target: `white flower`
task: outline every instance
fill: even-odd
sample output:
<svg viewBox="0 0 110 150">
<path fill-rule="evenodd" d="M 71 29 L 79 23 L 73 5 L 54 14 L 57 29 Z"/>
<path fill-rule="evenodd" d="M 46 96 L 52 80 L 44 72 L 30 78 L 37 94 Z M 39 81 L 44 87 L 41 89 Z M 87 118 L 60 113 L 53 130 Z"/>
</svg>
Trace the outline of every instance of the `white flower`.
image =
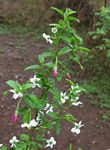
<svg viewBox="0 0 110 150">
<path fill-rule="evenodd" d="M 56 33 L 58 31 L 56 27 L 54 27 L 51 29 L 52 33 Z"/>
<path fill-rule="evenodd" d="M 75 86 L 72 85 L 71 88 L 73 90 L 79 88 L 79 85 L 78 84 Z"/>
<path fill-rule="evenodd" d="M 37 77 L 36 76 L 35 74 L 33 78 L 30 78 L 30 82 L 32 83 L 32 88 L 35 88 L 37 85 L 40 89 L 41 87 L 42 86 L 38 83 L 41 79 Z"/>
<path fill-rule="evenodd" d="M 50 38 L 50 35 L 45 35 L 47 34 L 43 33 L 43 36 L 46 40 L 47 42 Z"/>
<path fill-rule="evenodd" d="M 13 93 L 13 98 L 16 99 L 19 97 L 23 97 L 23 94 L 20 92 L 16 92 L 16 91 L 12 89 L 9 91 Z"/>
<path fill-rule="evenodd" d="M 39 124 L 38 123 L 35 119 L 32 119 L 29 124 L 27 123 L 21 124 L 22 129 L 23 128 L 26 128 L 31 129 L 31 127 L 35 127 Z"/>
<path fill-rule="evenodd" d="M 0 144 L 0 147 L 4 146 L 2 145 L 4 144 Z"/>
<path fill-rule="evenodd" d="M 70 91 L 71 93 L 74 89 L 76 91 L 76 95 L 77 94 L 81 92 L 81 90 L 79 90 L 79 85 L 78 84 L 75 86 L 72 85 L 71 87 L 71 91 Z"/>
<path fill-rule="evenodd" d="M 82 102 L 78 101 L 74 101 L 76 102 L 72 102 L 72 105 L 77 106 L 82 105 Z"/>
<path fill-rule="evenodd" d="M 54 42 L 50 39 L 49 38 L 48 43 L 52 44 Z"/>
<path fill-rule="evenodd" d="M 30 82 L 32 83 L 36 82 L 37 77 L 36 76 L 35 74 L 33 78 L 30 78 Z"/>
<path fill-rule="evenodd" d="M 76 92 L 77 94 L 81 92 L 81 90 L 77 90 Z"/>
<path fill-rule="evenodd" d="M 67 97 L 66 95 L 66 91 L 65 93 L 61 92 L 61 102 L 64 103 L 65 103 L 67 99 L 69 99 L 68 95 Z"/>
<path fill-rule="evenodd" d="M 35 119 L 32 119 L 29 124 L 31 127 L 36 127 L 38 125 L 38 121 L 37 123 Z"/>
<path fill-rule="evenodd" d="M 9 140 L 9 142 L 11 145 L 11 147 L 16 147 L 16 143 L 20 141 L 15 137 L 17 136 L 13 136 L 11 140 Z"/>
<path fill-rule="evenodd" d="M 53 42 L 50 37 L 50 35 L 45 35 L 47 34 L 43 33 L 43 36 L 46 40 L 46 42 L 52 44 Z"/>
<path fill-rule="evenodd" d="M 50 112 L 53 112 L 53 106 L 52 106 L 48 103 L 47 103 L 45 108 L 43 109 L 46 110 L 46 114 Z"/>
<path fill-rule="evenodd" d="M 36 122 L 38 122 L 42 119 L 40 119 L 40 115 L 38 113 L 38 116 L 36 118 Z"/>
<path fill-rule="evenodd" d="M 82 121 L 78 122 L 80 123 L 74 123 L 75 125 L 71 130 L 72 133 L 79 134 L 80 132 L 80 128 L 85 125 L 81 125 Z"/>
<path fill-rule="evenodd" d="M 48 103 L 47 103 L 45 108 L 43 109 L 46 110 L 51 106 L 49 103 Z"/>
<path fill-rule="evenodd" d="M 48 140 L 46 140 L 47 144 L 46 147 L 47 147 L 54 148 L 52 147 L 56 144 L 56 140 L 55 142 L 54 137 L 52 137 Z"/>
<path fill-rule="evenodd" d="M 53 107 L 51 106 L 46 112 L 47 115 L 49 112 L 53 112 Z"/>
<path fill-rule="evenodd" d="M 21 124 L 21 128 L 29 128 L 30 127 L 28 123 L 23 123 L 25 124 Z"/>
<path fill-rule="evenodd" d="M 75 97 L 76 102 L 78 99 L 79 101 L 79 97 Z"/>
</svg>

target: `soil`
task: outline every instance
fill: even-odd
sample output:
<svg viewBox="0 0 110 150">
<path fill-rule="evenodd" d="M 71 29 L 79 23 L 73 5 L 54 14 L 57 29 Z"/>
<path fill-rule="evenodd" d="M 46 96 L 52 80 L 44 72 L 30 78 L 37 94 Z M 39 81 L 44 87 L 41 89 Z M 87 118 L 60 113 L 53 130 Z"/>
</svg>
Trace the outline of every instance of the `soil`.
<svg viewBox="0 0 110 150">
<path fill-rule="evenodd" d="M 0 36 L 0 98 L 1 96 L 0 105 L 0 143 L 3 143 L 9 146 L 9 140 L 12 136 L 16 135 L 18 137 L 20 132 L 24 131 L 20 128 L 20 117 L 18 120 L 17 124 L 13 124 L 12 119 L 12 117 L 14 113 L 16 107 L 17 101 L 15 100 L 10 96 L 5 97 L 3 96 L 3 92 L 9 88 L 6 84 L 6 81 L 11 79 L 20 81 L 21 83 L 32 76 L 34 74 L 29 72 L 24 71 L 24 68 L 37 62 L 37 56 L 43 52 L 47 48 L 47 44 L 34 40 L 31 38 L 24 38 L 18 35 L 6 35 L 4 36 Z M 81 98 L 82 103 L 83 101 L 83 106 L 80 108 L 71 108 L 69 111 L 76 116 L 79 121 L 81 120 L 84 125 L 81 130 L 81 133 L 77 136 L 71 133 L 70 128 L 71 130 L 71 126 L 68 125 L 68 123 L 62 123 L 62 128 L 61 133 L 59 136 L 55 136 L 55 138 L 57 142 L 56 146 L 52 149 L 57 150 L 68 150 L 69 144 L 70 143 L 74 144 L 73 145 L 73 150 L 78 150 L 79 146 L 83 150 L 109 150 L 110 148 L 110 122 L 105 122 L 101 119 L 101 115 L 105 110 L 100 109 L 99 106 L 96 106 L 92 104 L 87 95 L 82 95 Z M 52 135 L 47 135 L 50 136 Z"/>
</svg>

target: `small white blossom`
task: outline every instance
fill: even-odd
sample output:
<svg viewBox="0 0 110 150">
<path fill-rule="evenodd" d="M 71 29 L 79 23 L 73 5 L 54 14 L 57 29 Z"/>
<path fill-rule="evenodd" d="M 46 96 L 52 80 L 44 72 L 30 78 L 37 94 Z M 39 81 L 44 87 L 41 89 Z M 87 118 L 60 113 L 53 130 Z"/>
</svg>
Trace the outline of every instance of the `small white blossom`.
<svg viewBox="0 0 110 150">
<path fill-rule="evenodd" d="M 77 94 L 81 92 L 81 90 L 77 90 L 76 92 Z"/>
<path fill-rule="evenodd" d="M 31 127 L 36 127 L 38 124 L 38 122 L 34 119 L 32 119 L 29 124 Z"/>
<path fill-rule="evenodd" d="M 48 140 L 45 141 L 47 142 L 46 149 L 47 147 L 54 148 L 52 147 L 56 144 L 56 140 L 55 142 L 54 137 L 52 137 Z"/>
<path fill-rule="evenodd" d="M 0 147 L 4 146 L 2 145 L 4 144 L 0 144 Z"/>
<path fill-rule="evenodd" d="M 74 101 L 73 103 L 72 101 L 72 105 L 77 106 L 82 105 L 82 102 L 78 101 Z"/>
<path fill-rule="evenodd" d="M 78 84 L 75 86 L 72 85 L 71 88 L 73 90 L 79 88 L 79 85 Z"/>
<path fill-rule="evenodd" d="M 16 99 L 20 97 L 23 97 L 23 94 L 20 92 L 16 92 L 16 91 L 12 89 L 9 91 L 13 93 L 13 98 Z"/>
<path fill-rule="evenodd" d="M 80 124 L 83 122 L 81 121 L 78 123 L 74 123 L 75 126 L 71 129 L 72 134 L 73 133 L 78 134 L 80 133 L 80 128 L 85 125 Z"/>
<path fill-rule="evenodd" d="M 27 123 L 23 123 L 25 124 L 21 124 L 21 128 L 30 128 L 29 124 Z"/>
<path fill-rule="evenodd" d="M 38 122 L 38 125 L 41 121 L 41 120 L 40 113 L 41 113 L 44 114 L 44 113 L 40 111 L 41 112 L 39 113 L 38 114 L 36 118 L 36 122 Z"/>
<path fill-rule="evenodd" d="M 78 99 L 79 101 L 79 97 L 75 97 L 76 102 Z"/>
<path fill-rule="evenodd" d="M 78 85 L 74 86 L 72 84 L 70 94 L 74 89 L 76 93 L 77 94 L 81 92 L 81 90 L 79 90 L 79 85 L 77 84 Z"/>
<path fill-rule="evenodd" d="M 49 38 L 48 43 L 52 44 L 54 42 L 50 39 Z"/>
<path fill-rule="evenodd" d="M 45 110 L 47 110 L 51 105 L 48 103 L 47 103 L 44 109 Z"/>
<path fill-rule="evenodd" d="M 43 36 L 46 40 L 46 42 L 52 44 L 53 42 L 51 39 L 50 35 L 45 35 L 47 34 L 43 33 Z"/>
<path fill-rule="evenodd" d="M 36 76 L 35 74 L 33 78 L 30 78 L 30 82 L 32 83 L 36 82 L 37 77 Z"/>
<path fill-rule="evenodd" d="M 33 78 L 30 78 L 30 82 L 32 83 L 32 88 L 35 88 L 37 85 L 40 89 L 41 87 L 42 86 L 38 83 L 41 79 L 37 77 L 36 76 L 35 74 Z"/>
<path fill-rule="evenodd" d="M 49 112 L 53 112 L 53 107 L 51 106 L 46 112 L 47 115 Z"/>
<path fill-rule="evenodd" d="M 53 27 L 51 30 L 53 34 L 54 32 L 54 34 L 58 31 L 56 27 Z"/>
<path fill-rule="evenodd" d="M 50 35 L 45 35 L 47 34 L 43 33 L 43 36 L 46 40 L 47 42 L 50 38 Z"/>
<path fill-rule="evenodd" d="M 11 140 L 9 140 L 9 142 L 11 145 L 11 147 L 16 147 L 16 143 L 20 141 L 15 137 L 17 136 L 13 136 Z"/>
<path fill-rule="evenodd" d="M 38 124 L 38 122 L 34 119 L 32 119 L 29 124 L 27 123 L 21 124 L 22 129 L 23 128 L 26 128 L 31 129 L 32 127 L 36 127 Z"/>
<path fill-rule="evenodd" d="M 46 114 L 50 113 L 48 112 L 53 112 L 53 106 L 52 106 L 48 103 L 47 103 L 45 108 L 43 109 L 46 110 Z"/>
<path fill-rule="evenodd" d="M 61 102 L 64 103 L 65 103 L 67 99 L 68 99 L 70 98 L 66 95 L 66 91 L 65 93 L 61 92 Z"/>
</svg>

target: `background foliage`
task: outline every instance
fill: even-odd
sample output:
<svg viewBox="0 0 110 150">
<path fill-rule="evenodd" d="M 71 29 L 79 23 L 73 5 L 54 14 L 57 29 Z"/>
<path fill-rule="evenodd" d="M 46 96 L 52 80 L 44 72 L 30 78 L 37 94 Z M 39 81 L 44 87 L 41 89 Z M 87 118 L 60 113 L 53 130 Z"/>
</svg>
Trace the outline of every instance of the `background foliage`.
<svg viewBox="0 0 110 150">
<path fill-rule="evenodd" d="M 29 26 L 29 25 L 37 27 L 41 25 L 43 22 L 43 25 L 48 23 L 49 21 L 52 22 L 51 20 L 55 19 L 56 17 L 55 13 L 50 11 L 50 7 L 53 6 L 54 6 L 61 9 L 68 7 L 74 10 L 77 10 L 78 14 L 77 14 L 78 19 L 86 25 L 90 25 L 93 17 L 94 11 L 101 7 L 104 3 L 104 0 L 95 0 L 94 1 L 90 0 L 71 0 L 73 1 L 67 0 L 58 0 L 54 1 L 44 0 L 18 0 L 20 1 L 14 0 L 16 1 L 10 0 L 1 0 L 0 3 L 0 23 L 2 23 L 4 22 L 11 25 L 16 24 L 24 25 Z"/>
</svg>

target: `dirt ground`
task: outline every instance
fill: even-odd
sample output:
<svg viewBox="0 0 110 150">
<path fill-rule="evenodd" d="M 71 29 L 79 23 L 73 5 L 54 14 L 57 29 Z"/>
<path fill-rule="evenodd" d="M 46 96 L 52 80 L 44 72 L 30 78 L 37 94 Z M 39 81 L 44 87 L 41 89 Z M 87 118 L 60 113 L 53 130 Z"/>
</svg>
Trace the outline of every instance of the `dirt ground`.
<svg viewBox="0 0 110 150">
<path fill-rule="evenodd" d="M 8 87 L 5 82 L 10 79 L 15 80 L 19 80 L 21 83 L 28 78 L 34 74 L 28 72 L 24 72 L 24 68 L 35 63 L 36 63 L 36 59 L 39 54 L 46 50 L 47 44 L 46 44 L 42 42 L 36 41 L 30 38 L 25 38 L 25 39 L 17 35 L 9 35 L 5 36 L 0 36 L 0 98 L 1 96 L 0 105 L 0 143 L 3 143 L 9 145 L 9 139 L 14 135 L 18 136 L 23 130 L 20 127 L 20 119 L 18 119 L 18 123 L 13 125 L 12 120 L 12 116 L 13 116 L 17 101 L 13 100 L 13 98 L 9 96 L 8 97 L 4 97 L 2 92 L 8 89 Z M 101 109 L 97 106 L 92 105 L 89 99 L 90 98 L 85 95 L 84 94 L 81 98 L 82 103 L 83 101 L 83 106 L 80 108 L 71 108 L 70 111 L 73 114 L 77 117 L 80 122 L 81 119 L 84 126 L 82 129 L 80 134 L 76 136 L 72 134 L 70 130 L 71 128 L 67 123 L 63 123 L 61 132 L 60 136 L 55 136 L 55 138 L 57 142 L 56 146 L 52 149 L 57 150 L 68 150 L 69 144 L 70 143 L 74 144 L 73 145 L 73 150 L 78 150 L 79 146 L 80 147 L 84 150 L 109 150 L 110 148 L 110 123 L 108 122 L 103 122 L 100 117 L 103 110 Z"/>
</svg>

